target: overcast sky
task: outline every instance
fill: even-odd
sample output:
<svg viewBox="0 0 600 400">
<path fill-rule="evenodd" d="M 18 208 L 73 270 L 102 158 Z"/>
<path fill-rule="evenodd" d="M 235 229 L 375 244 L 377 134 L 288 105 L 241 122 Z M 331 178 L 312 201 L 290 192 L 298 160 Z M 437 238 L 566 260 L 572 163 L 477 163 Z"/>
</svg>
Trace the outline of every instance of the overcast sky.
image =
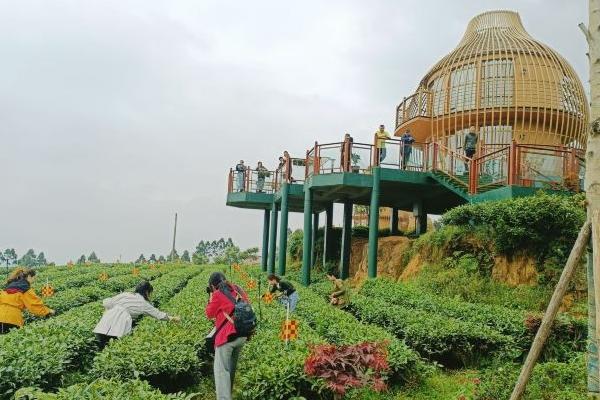
<svg viewBox="0 0 600 400">
<path fill-rule="evenodd" d="M 225 207 L 227 170 L 241 158 L 251 165 L 262 159 L 270 169 L 284 148 L 301 157 L 314 141 L 339 141 L 345 131 L 366 142 L 380 122 L 392 127 L 396 103 L 412 92 L 426 70 L 458 44 L 471 17 L 491 9 L 518 10 L 528 32 L 566 57 L 587 85 L 586 43 L 576 24 L 587 21 L 587 1 L 547 0 L 491 1 L 311 1 L 206 1 L 151 1 L 15 0 L 0 2 L 0 224 L 0 248 L 14 247 L 20 255 L 29 248 L 44 251 L 49 259 L 62 263 L 94 250 L 102 260 L 134 259 L 141 253 L 169 253 L 174 213 L 179 212 L 178 250 L 192 249 L 199 240 L 230 236 L 243 247 L 258 245 L 261 239 L 262 212 Z M 290 216 L 291 228 L 300 227 L 300 215 Z"/>
</svg>

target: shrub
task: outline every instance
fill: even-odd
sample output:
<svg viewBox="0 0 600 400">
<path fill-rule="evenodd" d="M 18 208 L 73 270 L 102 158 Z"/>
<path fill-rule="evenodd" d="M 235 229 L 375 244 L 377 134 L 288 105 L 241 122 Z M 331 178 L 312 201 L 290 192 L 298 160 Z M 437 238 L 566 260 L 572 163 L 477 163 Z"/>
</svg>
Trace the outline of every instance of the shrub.
<svg viewBox="0 0 600 400">
<path fill-rule="evenodd" d="M 520 249 L 527 248 L 538 254 L 544 255 L 553 247 L 558 246 L 571 248 L 585 219 L 585 211 L 582 206 L 583 195 L 570 196 L 552 195 L 540 193 L 534 196 L 491 202 L 472 204 L 457 207 L 444 214 L 441 222 L 445 225 L 453 225 L 469 227 L 475 227 L 479 226 L 488 228 L 498 251 L 504 254 L 510 254 Z"/>
<path fill-rule="evenodd" d="M 83 383 L 70 386 L 66 388 L 62 388 L 55 394 L 44 393 L 37 389 L 28 388 L 19 390 L 15 396 L 15 400 L 112 400 L 117 399 L 140 400 L 158 400 L 187 399 L 192 397 L 181 394 L 163 394 L 159 391 L 151 387 L 148 383 L 139 380 L 123 381 L 97 379 L 90 383 Z"/>
<path fill-rule="evenodd" d="M 368 387 L 377 392 L 388 390 L 384 377 L 389 369 L 387 358 L 386 342 L 365 342 L 354 345 L 321 345 L 311 346 L 310 353 L 305 362 L 304 370 L 307 375 L 325 381 L 328 388 L 333 391 L 337 398 L 341 398 L 349 388 L 361 388 Z"/>
</svg>

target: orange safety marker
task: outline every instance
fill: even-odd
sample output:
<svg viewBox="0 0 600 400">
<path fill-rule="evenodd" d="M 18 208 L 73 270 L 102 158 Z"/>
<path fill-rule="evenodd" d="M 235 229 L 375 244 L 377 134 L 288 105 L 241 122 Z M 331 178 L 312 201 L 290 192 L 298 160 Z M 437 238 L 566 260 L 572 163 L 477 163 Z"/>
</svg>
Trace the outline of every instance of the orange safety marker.
<svg viewBox="0 0 600 400">
<path fill-rule="evenodd" d="M 136 267 L 135 266 L 132 270 L 132 275 L 135 276 L 139 276 L 140 272 L 140 269 Z"/>
<path fill-rule="evenodd" d="M 256 281 L 252 279 L 250 279 L 246 281 L 246 285 L 249 290 L 252 290 L 256 288 Z"/>
<path fill-rule="evenodd" d="M 70 269 L 72 269 L 74 265 L 72 261 L 70 261 L 67 263 L 67 267 Z"/>
<path fill-rule="evenodd" d="M 237 272 L 241 271 L 240 270 L 240 265 L 238 264 L 233 264 L 233 269 Z"/>
<path fill-rule="evenodd" d="M 41 289 L 41 293 L 43 297 L 50 297 L 54 295 L 54 289 L 50 284 L 46 283 Z"/>
<path fill-rule="evenodd" d="M 262 300 L 263 300 L 265 304 L 271 304 L 274 299 L 273 294 L 269 292 L 266 293 L 262 295 Z"/>
<path fill-rule="evenodd" d="M 298 339 L 298 321 L 294 320 L 287 320 L 282 323 L 280 335 L 280 339 L 287 342 Z"/>
<path fill-rule="evenodd" d="M 99 280 L 105 282 L 103 281 L 107 281 L 109 278 L 108 274 L 106 272 L 102 272 L 99 276 Z"/>
</svg>

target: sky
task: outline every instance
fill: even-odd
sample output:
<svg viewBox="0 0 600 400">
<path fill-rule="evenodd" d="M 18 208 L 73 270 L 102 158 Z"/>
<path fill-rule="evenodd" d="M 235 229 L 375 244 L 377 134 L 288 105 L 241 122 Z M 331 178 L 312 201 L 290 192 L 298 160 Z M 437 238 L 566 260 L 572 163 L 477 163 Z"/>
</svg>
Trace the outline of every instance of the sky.
<svg viewBox="0 0 600 400">
<path fill-rule="evenodd" d="M 177 250 L 192 250 L 199 241 L 230 237 L 243 248 L 260 245 L 262 234 L 262 212 L 226 207 L 226 173 L 241 158 L 253 167 L 259 159 L 272 169 L 284 149 L 301 157 L 314 142 L 340 141 L 346 130 L 358 141 L 369 141 L 380 122 L 393 127 L 395 106 L 411 93 L 430 67 L 458 44 L 471 17 L 487 10 L 507 9 L 519 12 L 527 32 L 565 56 L 588 87 L 587 44 L 576 24 L 587 21 L 587 1 L 554 0 L 478 1 L 331 0 L 327 1 L 97 0 L 0 0 L 0 230 L 0 248 L 14 247 L 21 256 L 29 248 L 45 252 L 47 258 L 60 264 L 94 252 L 104 261 L 133 260 L 141 253 L 169 254 L 175 211 L 179 215 Z M 290 215 L 290 228 L 301 228 L 302 215 Z"/>
</svg>

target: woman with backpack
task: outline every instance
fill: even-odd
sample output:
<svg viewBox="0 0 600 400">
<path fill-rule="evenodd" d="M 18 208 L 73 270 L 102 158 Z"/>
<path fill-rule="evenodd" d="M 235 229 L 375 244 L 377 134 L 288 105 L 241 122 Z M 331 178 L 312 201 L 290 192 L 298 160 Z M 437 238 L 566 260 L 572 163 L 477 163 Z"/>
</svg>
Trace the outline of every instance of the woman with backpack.
<svg viewBox="0 0 600 400">
<path fill-rule="evenodd" d="M 207 318 L 215 320 L 215 333 L 213 333 L 215 354 L 213 367 L 217 400 L 231 400 L 234 380 L 237 364 L 241 351 L 248 338 L 252 333 L 256 325 L 256 319 L 249 302 L 247 294 L 238 286 L 227 281 L 225 275 L 220 272 L 214 272 L 210 275 L 207 290 L 211 294 L 205 310 Z"/>
<path fill-rule="evenodd" d="M 0 291 L 0 334 L 8 333 L 10 330 L 22 327 L 24 323 L 23 312 L 26 308 L 32 314 L 41 317 L 54 314 L 55 311 L 45 306 L 42 301 L 36 294 L 34 290 L 31 286 L 36 278 L 36 271 L 31 269 L 18 267 L 8 277 L 6 285 L 4 289 Z"/>
<path fill-rule="evenodd" d="M 125 292 L 103 300 L 103 304 L 105 311 L 101 319 L 94 329 L 100 350 L 104 348 L 110 340 L 120 338 L 129 334 L 132 330 L 133 320 L 142 315 L 148 315 L 156 319 L 172 322 L 180 322 L 180 317 L 174 316 L 170 316 L 166 313 L 159 310 L 150 303 L 150 298 L 153 291 L 153 287 L 149 282 L 144 280 L 137 285 L 133 293 Z"/>
</svg>

